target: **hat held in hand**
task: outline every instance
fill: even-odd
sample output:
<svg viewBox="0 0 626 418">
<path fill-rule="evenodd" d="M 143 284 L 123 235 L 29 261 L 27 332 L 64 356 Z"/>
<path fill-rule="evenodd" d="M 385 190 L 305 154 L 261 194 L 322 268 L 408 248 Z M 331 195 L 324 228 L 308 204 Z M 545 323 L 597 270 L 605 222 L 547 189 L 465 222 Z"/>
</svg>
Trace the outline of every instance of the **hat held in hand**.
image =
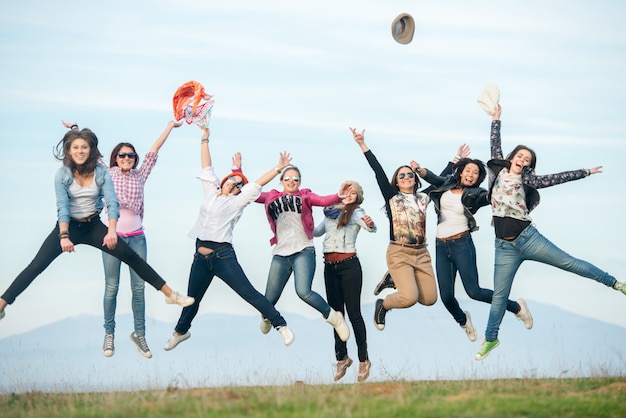
<svg viewBox="0 0 626 418">
<path fill-rule="evenodd" d="M 401 44 L 407 44 L 411 42 L 414 34 L 415 28 L 415 24 L 414 20 L 412 16 L 406 13 L 402 13 L 396 17 L 392 23 L 391 27 L 392 35 L 395 41 Z"/>
<path fill-rule="evenodd" d="M 497 85 L 493 84 L 490 84 L 485 87 L 483 91 L 477 100 L 478 104 L 482 107 L 485 112 L 490 115 L 493 115 L 499 103 L 500 97 L 500 91 Z"/>
</svg>

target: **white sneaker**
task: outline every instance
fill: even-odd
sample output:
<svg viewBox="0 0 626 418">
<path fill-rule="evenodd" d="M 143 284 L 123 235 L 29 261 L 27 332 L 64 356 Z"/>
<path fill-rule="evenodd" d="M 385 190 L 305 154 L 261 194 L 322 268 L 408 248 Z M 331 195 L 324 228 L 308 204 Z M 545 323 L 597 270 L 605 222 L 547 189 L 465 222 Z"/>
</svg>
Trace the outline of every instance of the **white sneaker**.
<svg viewBox="0 0 626 418">
<path fill-rule="evenodd" d="M 281 326 L 277 328 L 278 333 L 279 332 L 283 339 L 286 346 L 290 346 L 294 341 L 295 337 L 292 331 L 285 325 L 286 326 Z"/>
<path fill-rule="evenodd" d="M 180 343 L 190 338 L 190 333 L 189 331 L 184 334 L 180 335 L 178 335 L 175 331 L 170 339 L 165 343 L 164 350 L 169 351 L 173 349 Z"/>
<path fill-rule="evenodd" d="M 468 311 L 464 311 L 464 312 L 466 316 L 466 324 L 460 327 L 465 330 L 465 331 L 470 341 L 474 342 L 477 338 L 476 331 L 472 323 L 470 314 Z"/>
<path fill-rule="evenodd" d="M 115 349 L 114 348 L 114 334 L 105 334 L 105 337 L 102 350 L 104 356 L 107 357 L 111 357 L 114 353 Z"/>
<path fill-rule="evenodd" d="M 266 318 L 262 318 L 262 320 L 260 324 L 260 329 L 263 334 L 268 334 L 270 331 L 272 327 L 272 326 L 271 322 L 267 319 Z"/>
<path fill-rule="evenodd" d="M 533 326 L 533 319 L 531 314 L 524 299 L 521 298 L 516 301 L 520 306 L 520 311 L 515 315 L 517 319 L 521 320 L 524 324 L 527 329 L 531 329 Z"/>
<path fill-rule="evenodd" d="M 331 308 L 331 311 L 326 321 L 332 325 L 342 341 L 347 341 L 350 335 L 350 331 L 342 314 L 336 311 Z"/>
<path fill-rule="evenodd" d="M 193 304 L 195 300 L 194 298 L 189 296 L 183 295 L 173 290 L 170 296 L 166 296 L 165 299 L 166 303 L 171 304 L 177 304 L 181 306 L 182 307 L 187 307 Z"/>
</svg>

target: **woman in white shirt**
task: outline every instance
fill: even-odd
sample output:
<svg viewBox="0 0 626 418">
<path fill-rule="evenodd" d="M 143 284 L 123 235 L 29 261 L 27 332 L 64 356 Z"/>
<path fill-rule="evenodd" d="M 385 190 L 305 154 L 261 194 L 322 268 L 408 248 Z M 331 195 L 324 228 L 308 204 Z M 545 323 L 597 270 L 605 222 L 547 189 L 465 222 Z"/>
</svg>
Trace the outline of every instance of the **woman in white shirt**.
<svg viewBox="0 0 626 418">
<path fill-rule="evenodd" d="M 201 140 L 201 160 L 202 170 L 199 177 L 204 191 L 204 196 L 196 222 L 188 236 L 195 240 L 196 250 L 189 277 L 188 293 L 195 298 L 195 303 L 183 310 L 172 336 L 167 342 L 164 348 L 169 351 L 190 337 L 189 328 L 199 309 L 199 305 L 214 277 L 218 277 L 261 313 L 281 335 L 285 345 L 289 346 L 294 340 L 294 335 L 288 327 L 286 321 L 265 296 L 256 290 L 252 285 L 238 262 L 232 243 L 234 226 L 239 221 L 244 209 L 260 195 L 262 187 L 270 181 L 290 163 L 291 157 L 287 152 L 280 153 L 279 163 L 254 182 L 250 183 L 240 170 L 241 164 L 240 154 L 236 153 L 233 162 L 238 170 L 220 180 L 213 167 L 209 146 L 210 131 L 206 128 Z"/>
</svg>

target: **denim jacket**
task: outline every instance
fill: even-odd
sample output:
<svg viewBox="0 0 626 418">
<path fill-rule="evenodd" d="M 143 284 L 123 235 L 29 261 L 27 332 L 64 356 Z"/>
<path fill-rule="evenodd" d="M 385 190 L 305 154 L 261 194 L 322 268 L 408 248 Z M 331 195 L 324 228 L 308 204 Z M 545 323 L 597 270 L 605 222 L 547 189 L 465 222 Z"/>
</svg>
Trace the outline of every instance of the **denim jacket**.
<svg viewBox="0 0 626 418">
<path fill-rule="evenodd" d="M 102 198 L 105 200 L 109 219 L 119 219 L 119 203 L 107 167 L 99 163 L 95 166 L 95 182 L 98 187 L 100 199 L 96 203 L 96 209 L 99 213 L 103 209 L 104 205 Z M 55 176 L 55 187 L 57 210 L 57 216 L 58 222 L 70 222 L 70 203 L 69 188 L 73 181 L 73 175 L 69 167 L 63 165 L 57 172 Z"/>
<path fill-rule="evenodd" d="M 360 207 L 355 209 L 347 225 L 340 228 L 337 227 L 337 218 L 332 218 L 325 216 L 323 221 L 319 225 L 314 228 L 313 233 L 314 237 L 319 237 L 325 234 L 323 242 L 323 252 L 326 253 L 336 252 L 341 253 L 356 253 L 356 248 L 355 244 L 357 236 L 361 228 L 369 232 L 376 232 L 377 228 L 375 224 L 371 228 L 366 225 L 362 218 L 366 215 L 365 211 Z"/>
</svg>

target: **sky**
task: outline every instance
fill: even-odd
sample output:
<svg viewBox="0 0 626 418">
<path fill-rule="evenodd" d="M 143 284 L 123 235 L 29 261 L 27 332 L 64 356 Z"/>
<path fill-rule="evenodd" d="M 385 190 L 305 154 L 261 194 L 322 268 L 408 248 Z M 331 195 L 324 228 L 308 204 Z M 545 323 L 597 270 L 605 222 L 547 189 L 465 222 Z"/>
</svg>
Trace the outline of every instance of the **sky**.
<svg viewBox="0 0 626 418">
<path fill-rule="evenodd" d="M 593 263 L 622 281 L 626 280 L 623 236 L 626 229 L 622 163 L 626 150 L 625 94 L 626 32 L 623 28 L 626 6 L 622 1 L 481 1 L 352 1 L 168 1 L 48 2 L 27 0 L 0 5 L 0 117 L 2 142 L 0 188 L 3 192 L 0 250 L 0 293 L 31 260 L 56 221 L 53 178 L 60 165 L 51 152 L 65 132 L 60 120 L 74 121 L 95 131 L 106 159 L 118 141 L 132 142 L 142 157 L 172 118 L 172 97 L 177 87 L 190 79 L 200 81 L 216 100 L 211 123 L 211 150 L 218 175 L 229 172 L 233 152 L 241 151 L 245 175 L 254 180 L 276 164 L 280 152 L 287 149 L 302 172 L 302 186 L 322 195 L 335 193 L 344 180 L 358 180 L 366 191 L 363 207 L 379 226 L 378 234 L 361 233 L 356 244 L 364 270 L 363 304 L 375 301 L 372 290 L 384 273 L 389 226 L 381 209 L 384 204 L 372 172 L 347 128 L 366 129 L 365 140 L 389 174 L 412 159 L 435 171 L 441 170 L 463 142 L 471 146 L 472 157 L 488 161 L 490 118 L 475 102 L 486 84 L 496 84 L 501 90 L 503 148 L 505 153 L 521 142 L 538 152 L 538 175 L 602 165 L 604 173 L 541 191 L 542 203 L 531 214 L 540 232 L 570 254 Z M 195 242 L 186 236 L 194 222 L 201 201 L 199 144 L 201 130 L 186 124 L 172 132 L 147 183 L 144 222 L 148 244 L 148 261 L 175 290 L 185 291 Z M 83 313 L 101 315 L 104 280 L 100 251 L 80 245 L 73 254 L 62 254 L 8 309 L 0 325 L 0 339 Z M 626 327 L 626 297 L 598 283 L 541 264 L 525 262 L 514 281 L 511 298 L 525 297 L 532 312 L 533 302 L 549 303 L 571 312 Z M 234 232 L 234 244 L 239 260 L 254 286 L 263 293 L 271 259 L 270 232 L 261 204 L 248 206 Z M 493 235 L 489 208 L 482 208 L 476 216 L 481 229 L 473 234 L 477 250 L 481 285 L 493 288 Z M 217 279 L 201 303 L 200 312 L 259 314 Z M 146 286 L 146 315 L 175 325 L 181 308 L 165 304 L 161 294 Z M 391 21 L 402 12 L 413 15 L 416 25 L 413 42 L 402 46 L 391 37 Z M 297 298 L 291 280 L 276 307 L 288 318 L 290 311 L 313 318 L 320 315 Z M 131 312 L 127 269 L 123 271 L 117 312 Z M 314 289 L 324 295 L 321 243 L 317 240 L 318 261 Z M 436 215 L 430 207 L 427 221 L 433 259 Z M 457 283 L 460 304 L 468 297 Z M 314 213 L 316 223 L 323 219 L 320 207 Z M 148 342 L 167 336 L 151 336 L 148 328 Z M 279 187 L 276 179 L 266 189 Z M 485 324 L 475 324 L 482 335 Z"/>
</svg>

